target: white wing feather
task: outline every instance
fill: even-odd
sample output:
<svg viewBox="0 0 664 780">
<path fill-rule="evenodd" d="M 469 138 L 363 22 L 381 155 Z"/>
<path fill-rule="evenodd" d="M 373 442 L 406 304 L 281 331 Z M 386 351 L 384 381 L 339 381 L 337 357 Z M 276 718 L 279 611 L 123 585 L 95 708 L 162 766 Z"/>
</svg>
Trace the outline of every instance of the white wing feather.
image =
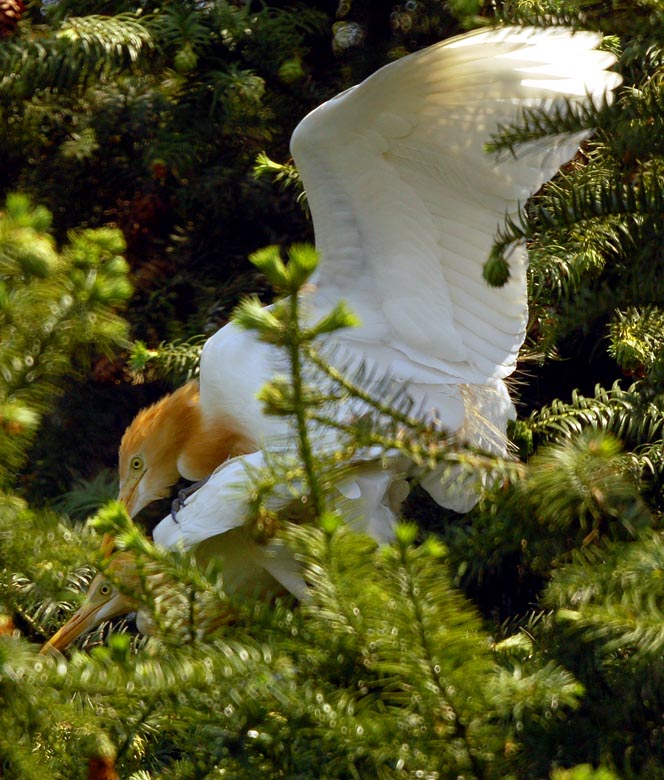
<svg viewBox="0 0 664 780">
<path fill-rule="evenodd" d="M 511 259 L 511 281 L 502 288 L 489 288 L 481 275 L 498 227 L 574 154 L 583 135 L 558 137 L 523 147 L 518 156 L 497 161 L 486 154 L 483 147 L 499 126 L 513 123 L 524 108 L 564 106 L 561 94 L 574 101 L 603 97 L 620 78 L 604 70 L 615 61 L 611 54 L 593 50 L 601 36 L 558 30 L 507 29 L 469 34 L 434 46 L 386 66 L 360 84 L 314 110 L 296 127 L 290 146 L 303 180 L 313 217 L 317 247 L 321 255 L 315 308 L 325 310 L 344 298 L 364 322 L 341 337 L 388 370 L 398 360 L 398 375 L 417 381 L 420 365 L 440 370 L 439 381 L 479 383 L 511 374 L 524 337 L 527 312 L 525 251 L 515 250 Z"/>
<path fill-rule="evenodd" d="M 170 516 L 163 519 L 153 530 L 154 542 L 170 549 L 195 549 L 201 560 L 216 558 L 222 561 L 225 587 L 229 593 L 240 592 L 251 596 L 255 590 L 275 591 L 274 582 L 301 598 L 306 590 L 297 562 L 279 539 L 264 546 L 253 540 L 245 524 L 249 513 L 253 484 L 251 474 L 265 466 L 264 453 L 259 451 L 248 455 L 230 460 L 218 468 L 201 488 L 191 496 L 178 512 L 176 521 Z M 282 495 L 274 496 L 275 508 L 283 507 L 292 498 L 285 490 Z"/>
<path fill-rule="evenodd" d="M 254 333 L 243 329 L 231 321 L 206 341 L 202 351 L 200 363 L 200 406 L 204 416 L 213 421 L 229 417 L 237 428 L 260 445 L 286 437 L 288 426 L 283 418 L 264 414 L 257 396 L 266 383 L 279 374 L 288 375 L 289 367 L 286 355 L 272 346 L 257 339 Z"/>
</svg>

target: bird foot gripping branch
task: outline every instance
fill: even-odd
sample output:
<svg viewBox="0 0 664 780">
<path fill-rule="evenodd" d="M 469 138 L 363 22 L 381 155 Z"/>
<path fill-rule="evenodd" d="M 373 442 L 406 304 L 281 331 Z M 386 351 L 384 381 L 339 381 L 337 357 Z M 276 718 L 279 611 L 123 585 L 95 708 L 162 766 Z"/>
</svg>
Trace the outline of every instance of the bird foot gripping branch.
<svg viewBox="0 0 664 780">
<path fill-rule="evenodd" d="M 210 475 L 185 488 L 178 490 L 177 497 L 172 501 L 171 508 L 171 517 L 175 523 L 178 523 L 177 514 L 185 505 L 187 499 L 207 483 L 210 478 Z"/>
</svg>

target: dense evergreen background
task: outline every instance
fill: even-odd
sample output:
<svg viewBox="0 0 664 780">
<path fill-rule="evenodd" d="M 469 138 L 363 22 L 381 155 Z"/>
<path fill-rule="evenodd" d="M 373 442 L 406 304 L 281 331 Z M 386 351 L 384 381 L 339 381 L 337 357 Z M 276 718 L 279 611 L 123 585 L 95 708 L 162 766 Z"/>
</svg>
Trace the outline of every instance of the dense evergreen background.
<svg viewBox="0 0 664 780">
<path fill-rule="evenodd" d="M 663 573 L 662 510 L 664 263 L 664 9 L 659 1 L 543 0 L 482 4 L 476 0 L 347 0 L 323 2 L 117 2 L 0 0 L 0 582 L 0 777 L 30 780 L 41 778 L 217 778 L 503 780 L 656 780 L 664 777 Z M 270 299 L 270 286 L 246 258 L 259 247 L 312 239 L 311 228 L 288 157 L 288 138 L 304 113 L 391 59 L 496 18 L 512 23 L 565 24 L 603 31 L 625 81 L 614 107 L 596 112 L 597 133 L 557 179 L 531 200 L 523 224 L 505 226 L 504 242 L 524 235 L 532 258 L 530 331 L 513 384 L 521 418 L 510 431 L 521 461 L 500 465 L 505 478 L 465 517 L 443 512 L 414 491 L 398 541 L 386 551 L 331 524 L 290 529 L 313 586 L 307 607 L 240 605 L 237 625 L 205 636 L 195 630 L 187 604 L 212 613 L 223 596 L 217 579 L 153 549 L 111 504 L 102 509 L 96 528 L 119 527 L 125 544 L 157 559 L 178 581 L 158 638 L 144 640 L 125 623 L 92 635 L 60 663 L 36 654 L 41 643 L 70 613 L 90 578 L 99 543 L 98 532 L 83 523 L 117 490 L 113 481 L 119 436 L 137 409 L 195 370 L 197 349 L 249 291 Z M 505 145 L 566 127 L 533 121 L 495 143 Z M 487 267 L 488 277 L 501 272 L 498 254 Z"/>
</svg>

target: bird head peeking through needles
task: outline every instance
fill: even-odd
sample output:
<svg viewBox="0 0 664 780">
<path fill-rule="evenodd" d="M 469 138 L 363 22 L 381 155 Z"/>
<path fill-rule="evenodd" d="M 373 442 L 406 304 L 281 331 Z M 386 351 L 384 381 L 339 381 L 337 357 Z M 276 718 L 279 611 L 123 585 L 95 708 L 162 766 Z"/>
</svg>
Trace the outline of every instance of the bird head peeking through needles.
<svg viewBox="0 0 664 780">
<path fill-rule="evenodd" d="M 140 633 L 155 634 L 155 613 L 164 615 L 174 608 L 190 617 L 191 593 L 189 588 L 178 588 L 178 584 L 157 562 L 142 560 L 129 550 L 108 554 L 102 571 L 94 578 L 80 607 L 42 648 L 41 653 L 63 651 L 77 639 L 105 621 L 136 611 L 136 627 Z M 291 593 L 297 598 L 303 597 L 306 588 L 299 574 L 298 564 L 288 547 L 274 539 L 270 544 L 257 544 L 246 527 L 240 527 L 206 540 L 196 548 L 196 562 L 203 567 L 213 560 L 222 572 L 224 593 L 231 597 L 259 599 L 267 603 Z M 195 631 L 205 634 L 236 619 L 235 605 L 225 600 L 219 601 L 215 599 L 212 608 L 202 609 L 196 620 Z"/>
<path fill-rule="evenodd" d="M 133 555 L 126 553 L 118 553 L 110 559 L 105 572 L 99 574 L 93 579 L 82 605 L 66 623 L 42 646 L 41 653 L 49 653 L 65 649 L 77 638 L 85 634 L 104 621 L 130 613 L 138 607 L 138 601 L 131 593 L 136 593 L 140 585 L 140 578 L 136 570 Z"/>
</svg>

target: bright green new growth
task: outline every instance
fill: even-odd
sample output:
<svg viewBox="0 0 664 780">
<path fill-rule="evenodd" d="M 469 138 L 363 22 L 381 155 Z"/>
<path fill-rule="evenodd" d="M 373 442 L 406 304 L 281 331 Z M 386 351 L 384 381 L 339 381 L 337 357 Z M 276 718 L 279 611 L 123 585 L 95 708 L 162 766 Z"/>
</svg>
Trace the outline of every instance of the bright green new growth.
<svg viewBox="0 0 664 780">
<path fill-rule="evenodd" d="M 140 608 L 149 612 L 156 636 L 145 643 L 117 634 L 90 654 L 74 652 L 69 664 L 45 658 L 36 663 L 18 636 L 0 637 L 0 645 L 11 657 L 0 680 L 0 698 L 15 702 L 6 712 L 12 723 L 0 738 L 0 755 L 12 771 L 29 780 L 38 776 L 38 762 L 9 742 L 19 730 L 36 730 L 52 765 L 70 777 L 78 761 L 107 758 L 128 773 L 145 772 L 145 757 L 162 775 L 176 778 L 212 776 L 222 766 L 226 777 L 243 778 L 249 773 L 327 778 L 431 776 L 502 780 L 512 759 L 508 747 L 519 730 L 539 729 L 548 716 L 577 706 L 582 688 L 556 664 L 494 650 L 478 614 L 451 583 L 444 546 L 434 538 L 418 545 L 416 525 L 401 525 L 394 546 L 379 548 L 372 540 L 349 532 L 342 519 L 323 513 L 325 463 L 318 462 L 310 440 L 310 424 L 323 425 L 326 400 L 311 394 L 310 384 L 293 382 L 270 391 L 282 400 L 280 412 L 302 417 L 300 457 L 312 459 L 300 467 L 310 495 L 319 485 L 321 525 L 284 525 L 286 539 L 295 549 L 312 592 L 300 609 L 233 600 L 234 624 L 215 629 L 215 617 L 228 608 L 221 571 L 200 569 L 192 559 L 154 548 L 118 504 L 108 504 L 89 527 L 115 536 L 118 549 L 139 556 Z M 78 533 L 52 516 L 44 519 L 17 504 L 10 519 L 7 505 L 1 518 L 13 532 L 0 541 L 0 558 L 9 564 L 0 578 L 4 607 L 47 637 L 80 586 L 80 576 L 62 580 L 56 572 L 92 560 L 93 538 L 85 532 L 86 554 L 72 543 Z M 309 250 L 297 250 L 286 265 L 270 260 L 272 272 L 293 291 L 271 318 L 260 321 L 265 337 L 288 348 L 303 361 L 312 358 L 311 341 L 321 330 L 316 322 L 304 329 L 293 306 L 314 267 Z M 394 409 L 394 425 L 407 430 L 403 446 L 416 452 L 417 437 L 426 430 L 405 412 Z M 390 426 L 379 434 L 376 422 L 359 430 L 354 446 L 381 439 L 389 449 Z M 332 371 L 338 392 L 369 394 Z M 320 322 L 346 325 L 352 320 L 342 307 Z M 36 707 L 47 700 L 50 720 L 35 716 Z M 52 571 L 43 567 L 45 545 L 64 548 L 48 553 Z M 267 481 L 277 479 L 283 465 L 275 458 Z M 382 418 L 390 416 L 389 403 L 373 401 Z"/>
<path fill-rule="evenodd" d="M 87 369 L 92 348 L 99 354 L 109 353 L 113 348 L 127 343 L 127 324 L 116 312 L 130 297 L 132 289 L 127 277 L 128 267 L 122 256 L 124 242 L 119 231 L 110 229 L 84 230 L 70 233 L 68 243 L 59 250 L 49 232 L 51 215 L 42 207 L 33 208 L 26 197 L 13 194 L 0 214 L 0 397 L 0 487 L 10 486 L 24 459 L 42 415 L 51 409 L 54 398 L 60 391 L 61 378 Z"/>
</svg>

